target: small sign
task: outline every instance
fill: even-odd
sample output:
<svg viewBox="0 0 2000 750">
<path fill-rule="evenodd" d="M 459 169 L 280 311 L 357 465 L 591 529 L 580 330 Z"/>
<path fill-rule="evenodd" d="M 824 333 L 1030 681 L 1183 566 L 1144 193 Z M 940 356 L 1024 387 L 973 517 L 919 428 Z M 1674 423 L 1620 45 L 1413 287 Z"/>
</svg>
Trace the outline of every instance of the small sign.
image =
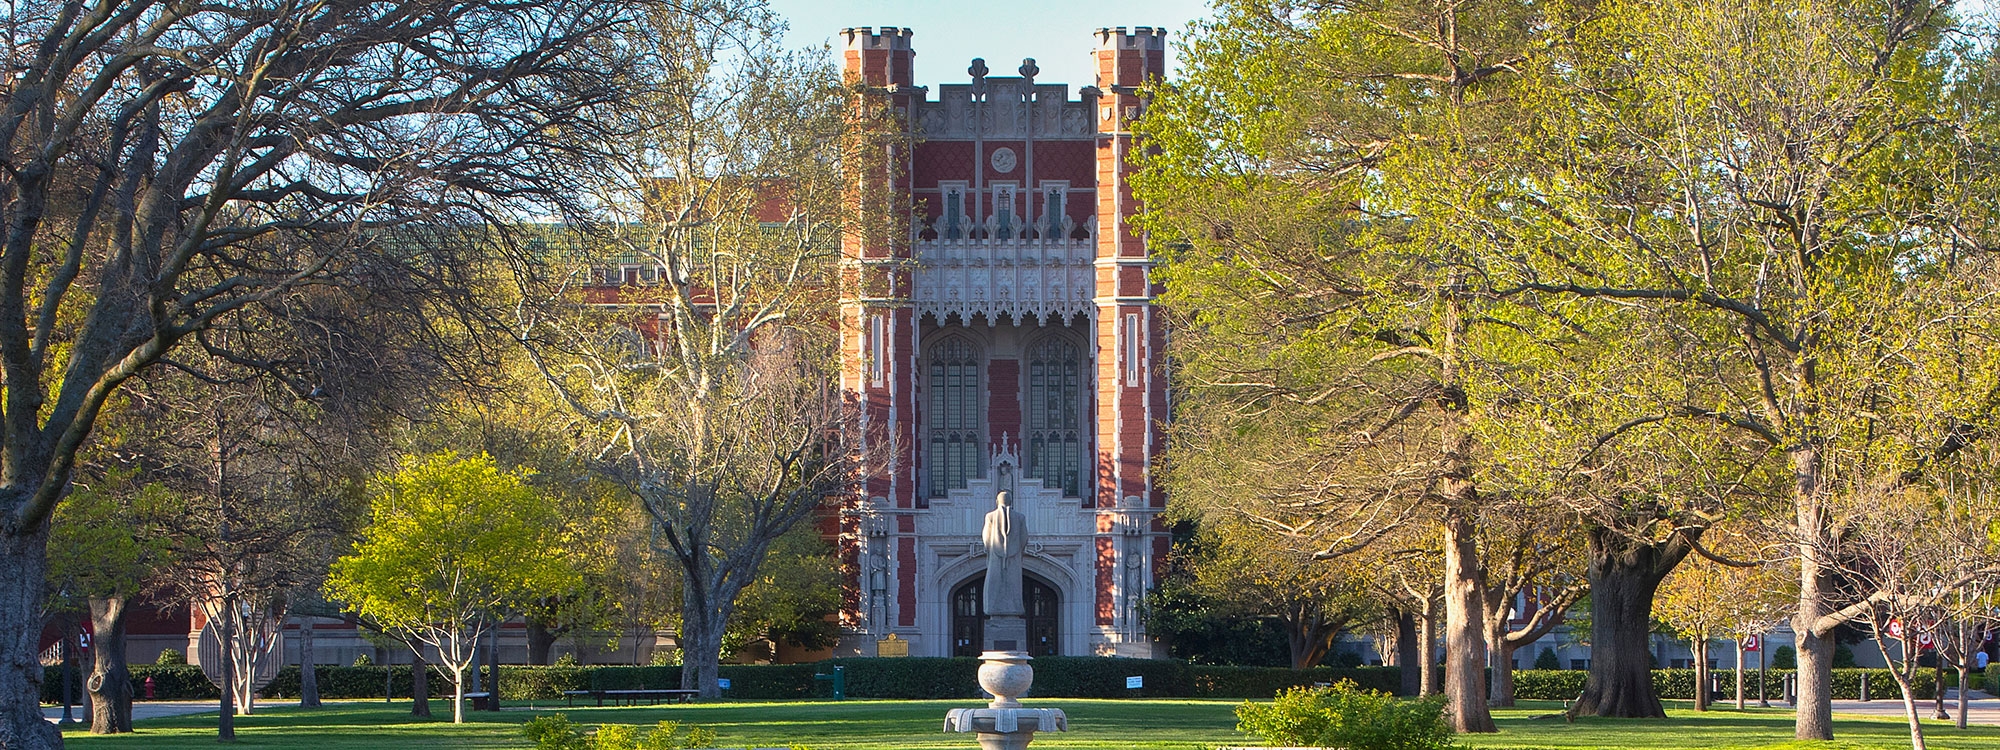
<svg viewBox="0 0 2000 750">
<path fill-rule="evenodd" d="M 909 653 L 909 642 L 901 639 L 896 634 L 890 634 L 884 639 L 877 642 L 877 657 L 907 657 Z"/>
<path fill-rule="evenodd" d="M 1761 640 L 1759 636 L 1755 635 L 1747 635 L 1742 640 L 1742 647 L 1745 652 L 1755 652 L 1760 650 L 1761 646 Z"/>
<path fill-rule="evenodd" d="M 720 689 L 726 690 L 731 688 L 732 684 L 730 678 L 718 678 L 717 682 L 719 690 Z"/>
<path fill-rule="evenodd" d="M 1128 676 L 1125 680 L 1125 687 L 1128 689 L 1142 689 L 1143 685 L 1143 676 Z"/>
</svg>

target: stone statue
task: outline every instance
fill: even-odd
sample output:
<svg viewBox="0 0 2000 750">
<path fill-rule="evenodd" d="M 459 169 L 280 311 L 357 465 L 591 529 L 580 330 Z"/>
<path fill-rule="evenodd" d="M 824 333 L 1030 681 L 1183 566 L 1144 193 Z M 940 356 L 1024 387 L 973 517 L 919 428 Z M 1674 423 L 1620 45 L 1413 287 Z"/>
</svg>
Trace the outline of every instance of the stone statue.
<svg viewBox="0 0 2000 750">
<path fill-rule="evenodd" d="M 1022 584 L 1023 577 L 1022 566 L 1027 529 L 1024 515 L 1014 508 L 1010 491 L 1003 490 L 996 496 L 996 508 L 986 515 L 982 536 L 987 558 L 987 569 L 983 590 L 983 605 L 987 615 L 1024 615 Z"/>
</svg>

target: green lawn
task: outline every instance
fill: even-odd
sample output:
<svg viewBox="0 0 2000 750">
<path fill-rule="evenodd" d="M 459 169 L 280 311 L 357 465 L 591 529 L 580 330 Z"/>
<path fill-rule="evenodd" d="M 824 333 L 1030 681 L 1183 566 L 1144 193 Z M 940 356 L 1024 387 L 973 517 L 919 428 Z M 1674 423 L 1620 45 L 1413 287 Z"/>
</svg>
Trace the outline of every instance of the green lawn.
<svg viewBox="0 0 2000 750">
<path fill-rule="evenodd" d="M 666 718 L 715 728 L 723 746 L 784 746 L 798 742 L 822 750 L 921 750 L 977 747 L 971 736 L 941 733 L 944 710 L 971 704 L 964 701 L 747 702 L 664 707 L 547 709 L 536 712 L 471 713 L 471 723 L 457 727 L 448 722 L 448 702 L 432 703 L 445 720 L 414 723 L 407 718 L 408 703 L 342 702 L 317 711 L 274 709 L 238 719 L 239 747 L 308 750 L 528 747 L 515 733 L 515 726 L 538 713 L 563 712 L 580 723 L 649 724 Z M 1837 743 L 1791 743 L 1791 714 L 1781 709 L 1697 713 L 1675 709 L 1667 721 L 1530 719 L 1560 708 L 1553 704 L 1532 704 L 1498 713 L 1501 734 L 1466 738 L 1471 748 L 1637 748 L 1717 750 L 1757 748 L 1907 748 L 1904 725 L 1894 721 L 1843 719 L 1836 722 Z M 1174 748 L 1190 750 L 1221 744 L 1247 744 L 1248 739 L 1234 731 L 1233 702 L 1154 700 L 1062 700 L 1032 701 L 1035 706 L 1060 707 L 1070 715 L 1072 732 L 1039 736 L 1033 747 L 1107 750 L 1130 748 Z M 67 747 L 83 750 L 214 748 L 214 716 L 210 715 L 141 721 L 137 735 L 98 737 L 72 729 Z M 1980 727 L 1962 732 L 1939 722 L 1930 729 L 1931 747 L 1947 750 L 2000 750 L 2000 727 Z"/>
</svg>

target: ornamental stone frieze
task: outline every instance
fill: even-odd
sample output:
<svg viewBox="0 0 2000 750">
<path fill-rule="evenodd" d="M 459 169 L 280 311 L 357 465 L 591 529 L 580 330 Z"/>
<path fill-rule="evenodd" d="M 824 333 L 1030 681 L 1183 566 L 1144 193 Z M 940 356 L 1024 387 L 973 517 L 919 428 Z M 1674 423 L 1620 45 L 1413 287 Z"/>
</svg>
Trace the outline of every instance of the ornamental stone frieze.
<svg viewBox="0 0 2000 750">
<path fill-rule="evenodd" d="M 967 322 L 980 315 L 992 322 L 1003 315 L 1018 319 L 1089 315 L 1094 312 L 1096 243 L 1094 239 L 1010 240 L 996 239 L 920 240 L 916 246 L 917 265 L 914 300 L 918 314 L 930 314 L 942 321 L 955 314 Z"/>
</svg>

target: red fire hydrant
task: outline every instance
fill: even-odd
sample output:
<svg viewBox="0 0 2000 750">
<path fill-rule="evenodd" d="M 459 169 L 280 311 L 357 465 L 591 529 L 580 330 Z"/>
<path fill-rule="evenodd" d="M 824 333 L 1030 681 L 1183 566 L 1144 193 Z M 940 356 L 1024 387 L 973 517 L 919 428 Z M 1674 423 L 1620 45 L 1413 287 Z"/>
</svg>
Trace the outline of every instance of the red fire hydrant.
<svg viewBox="0 0 2000 750">
<path fill-rule="evenodd" d="M 155 684 L 153 676 L 146 676 L 143 686 L 145 699 L 150 700 L 155 699 Z"/>
</svg>

